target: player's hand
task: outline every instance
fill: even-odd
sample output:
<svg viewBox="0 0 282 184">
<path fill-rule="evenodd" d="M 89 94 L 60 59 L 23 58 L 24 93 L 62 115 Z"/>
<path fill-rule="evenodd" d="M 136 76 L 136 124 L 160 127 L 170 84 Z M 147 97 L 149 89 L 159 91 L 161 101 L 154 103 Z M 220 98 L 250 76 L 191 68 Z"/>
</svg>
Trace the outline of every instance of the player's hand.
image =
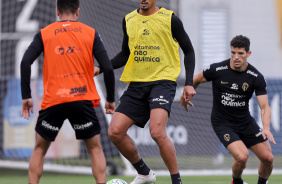
<svg viewBox="0 0 282 184">
<path fill-rule="evenodd" d="M 187 85 L 186 87 L 185 85 L 182 96 L 184 98 L 185 102 L 190 101 L 195 94 L 196 96 L 196 92 L 193 86 L 191 86 Z"/>
<path fill-rule="evenodd" d="M 263 130 L 262 135 L 265 140 L 267 136 L 268 137 L 269 141 L 273 143 L 274 144 L 276 144 L 275 140 L 271 132 L 269 131 L 271 130 Z"/>
<path fill-rule="evenodd" d="M 94 77 L 100 74 L 100 68 L 98 67 L 94 67 Z"/>
<path fill-rule="evenodd" d="M 106 114 L 113 114 L 115 110 L 115 102 L 109 102 L 107 100 L 105 104 Z"/>
<path fill-rule="evenodd" d="M 185 101 L 184 97 L 182 95 L 179 101 L 178 101 L 186 110 L 186 112 L 188 112 L 188 108 L 189 106 L 194 107 L 194 104 L 190 101 Z"/>
<path fill-rule="evenodd" d="M 33 102 L 31 98 L 27 99 L 25 99 L 22 101 L 21 116 L 22 116 L 26 119 L 28 120 L 30 116 L 30 112 L 33 113 Z"/>
</svg>

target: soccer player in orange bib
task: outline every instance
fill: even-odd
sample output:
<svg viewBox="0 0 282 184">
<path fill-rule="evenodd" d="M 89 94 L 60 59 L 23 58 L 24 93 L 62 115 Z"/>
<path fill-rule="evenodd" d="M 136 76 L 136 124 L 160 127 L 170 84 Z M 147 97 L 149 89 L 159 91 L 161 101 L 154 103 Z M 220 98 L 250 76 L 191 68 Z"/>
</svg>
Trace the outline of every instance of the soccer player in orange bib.
<svg viewBox="0 0 282 184">
<path fill-rule="evenodd" d="M 21 115 L 28 119 L 33 109 L 33 102 L 31 96 L 30 82 L 31 66 L 35 59 L 44 51 L 43 76 L 44 94 L 36 126 L 36 141 L 34 149 L 30 159 L 29 170 L 29 184 L 38 184 L 43 170 L 44 157 L 52 141 L 54 141 L 65 119 L 69 120 L 75 132 L 77 139 L 83 139 L 91 159 L 93 176 L 95 177 L 97 183 L 106 184 L 106 162 L 100 142 L 100 126 L 94 108 L 99 105 L 100 98 L 97 92 L 93 78 L 94 74 L 94 56 L 104 72 L 104 77 L 107 94 L 107 100 L 105 105 L 106 113 L 113 113 L 115 109 L 114 98 L 114 90 L 115 82 L 113 70 L 109 58 L 99 35 L 94 29 L 82 23 L 78 22 L 79 8 L 79 0 L 57 0 L 57 11 L 60 21 L 53 23 L 42 29 L 36 35 L 24 55 L 21 64 L 21 72 L 22 106 Z"/>
</svg>

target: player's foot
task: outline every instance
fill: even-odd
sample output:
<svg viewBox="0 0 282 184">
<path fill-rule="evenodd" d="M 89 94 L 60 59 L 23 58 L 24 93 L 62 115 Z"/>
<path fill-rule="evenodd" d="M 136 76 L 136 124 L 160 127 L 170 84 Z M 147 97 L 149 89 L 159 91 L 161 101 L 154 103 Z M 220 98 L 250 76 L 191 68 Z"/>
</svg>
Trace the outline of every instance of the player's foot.
<svg viewBox="0 0 282 184">
<path fill-rule="evenodd" d="M 156 177 L 155 173 L 151 170 L 150 169 L 149 175 L 142 175 L 138 174 L 135 178 L 130 184 L 148 184 L 155 183 L 156 179 Z"/>
<path fill-rule="evenodd" d="M 231 181 L 231 184 L 235 184 L 233 182 L 233 178 Z M 247 183 L 243 181 L 243 184 L 249 184 Z"/>
</svg>

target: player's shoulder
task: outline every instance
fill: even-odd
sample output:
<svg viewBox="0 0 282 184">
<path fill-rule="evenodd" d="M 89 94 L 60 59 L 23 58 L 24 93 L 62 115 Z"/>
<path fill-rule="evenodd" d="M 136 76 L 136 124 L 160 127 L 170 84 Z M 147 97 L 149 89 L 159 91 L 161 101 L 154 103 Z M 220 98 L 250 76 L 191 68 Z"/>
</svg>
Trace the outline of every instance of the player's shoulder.
<svg viewBox="0 0 282 184">
<path fill-rule="evenodd" d="M 247 66 L 246 72 L 247 74 L 257 78 L 258 77 L 263 77 L 263 75 L 257 68 L 252 65 L 253 64 L 248 63 L 248 68 Z"/>
<path fill-rule="evenodd" d="M 175 12 L 171 10 L 167 9 L 163 7 L 160 7 L 159 11 L 156 13 L 161 15 L 168 16 L 175 15 Z"/>
<path fill-rule="evenodd" d="M 213 63 L 214 66 L 229 66 L 230 60 L 231 59 L 227 59 L 219 62 Z"/>
<path fill-rule="evenodd" d="M 41 29 L 41 30 L 45 30 L 50 28 L 56 25 L 57 23 L 58 22 L 54 22 L 42 28 Z"/>
<path fill-rule="evenodd" d="M 138 9 L 136 9 L 126 15 L 125 17 L 125 21 L 127 22 L 133 18 L 137 16 L 138 12 Z"/>
<path fill-rule="evenodd" d="M 229 63 L 229 59 L 228 59 L 218 62 L 210 64 L 208 67 L 209 68 L 216 71 L 221 71 L 229 69 L 230 65 Z"/>
<path fill-rule="evenodd" d="M 94 28 L 81 22 L 77 21 L 71 21 L 67 22 L 63 21 L 56 21 L 58 22 L 54 22 L 50 24 L 43 28 L 41 29 L 46 29 L 55 27 L 60 28 L 71 25 L 72 24 L 78 26 L 85 27 L 90 29 L 94 29 Z"/>
</svg>

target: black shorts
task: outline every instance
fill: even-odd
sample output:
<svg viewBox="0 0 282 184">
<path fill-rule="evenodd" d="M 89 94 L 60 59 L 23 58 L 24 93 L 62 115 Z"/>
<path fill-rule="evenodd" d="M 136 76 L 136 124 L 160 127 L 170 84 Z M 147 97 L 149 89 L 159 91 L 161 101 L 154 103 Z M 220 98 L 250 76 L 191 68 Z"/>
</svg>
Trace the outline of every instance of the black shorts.
<svg viewBox="0 0 282 184">
<path fill-rule="evenodd" d="M 213 123 L 212 123 L 214 131 L 220 140 L 223 145 L 227 148 L 228 145 L 236 141 L 241 140 L 246 146 L 248 148 L 259 143 L 266 141 L 268 139 L 263 139 L 262 132 L 262 130 L 258 125 L 253 118 L 252 118 L 249 123 L 234 127 L 226 125 L 225 125 L 224 121 L 220 123 L 217 121 Z"/>
<path fill-rule="evenodd" d="M 168 111 L 169 115 L 171 110 L 171 105 L 174 99 L 176 91 L 176 82 L 170 81 L 159 81 L 155 83 L 150 83 L 149 85 L 141 86 L 137 83 L 130 83 L 128 88 L 121 97 L 119 103 L 118 108 L 117 106 L 116 111 L 124 114 L 135 121 L 135 125 L 140 126 L 138 127 L 144 128 L 150 117 L 150 113 L 151 109 L 162 108 Z"/>
<path fill-rule="evenodd" d="M 55 105 L 46 109 L 39 111 L 39 115 L 36 126 L 35 131 L 45 139 L 49 141 L 54 141 L 59 131 L 63 124 L 64 120 L 68 119 L 75 132 L 77 139 L 88 139 L 100 133 L 101 128 L 91 101 L 77 101 Z"/>
</svg>

